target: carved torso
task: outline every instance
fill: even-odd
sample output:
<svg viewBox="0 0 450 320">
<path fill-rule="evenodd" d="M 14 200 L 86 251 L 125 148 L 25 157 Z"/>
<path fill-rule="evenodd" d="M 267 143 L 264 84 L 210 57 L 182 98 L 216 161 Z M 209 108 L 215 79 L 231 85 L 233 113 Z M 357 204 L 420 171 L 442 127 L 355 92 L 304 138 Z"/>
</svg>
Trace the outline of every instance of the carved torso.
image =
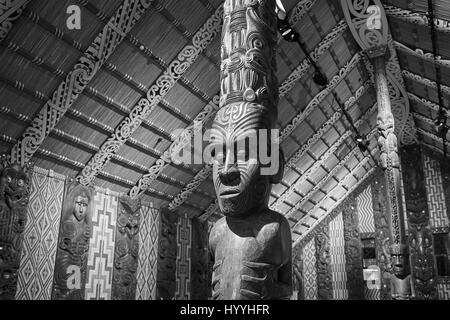
<svg viewBox="0 0 450 320">
<path fill-rule="evenodd" d="M 279 280 L 279 273 L 282 266 L 287 264 L 284 253 L 281 229 L 285 226 L 282 222 L 284 218 L 278 213 L 269 210 L 265 214 L 251 216 L 245 219 L 225 217 L 219 220 L 213 228 L 210 239 L 210 248 L 214 256 L 215 263 L 213 269 L 213 299 L 270 299 L 285 298 L 284 293 L 276 289 L 276 284 Z"/>
<path fill-rule="evenodd" d="M 409 300 L 412 296 L 411 275 L 409 275 L 403 279 L 398 278 L 394 275 L 392 275 L 391 280 L 391 294 L 393 299 L 398 300 Z"/>
</svg>

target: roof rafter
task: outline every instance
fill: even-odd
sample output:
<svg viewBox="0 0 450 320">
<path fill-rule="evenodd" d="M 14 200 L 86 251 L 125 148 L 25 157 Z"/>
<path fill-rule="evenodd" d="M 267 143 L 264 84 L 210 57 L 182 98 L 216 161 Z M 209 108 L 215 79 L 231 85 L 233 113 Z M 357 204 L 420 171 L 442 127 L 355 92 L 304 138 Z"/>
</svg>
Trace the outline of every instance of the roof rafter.
<svg viewBox="0 0 450 320">
<path fill-rule="evenodd" d="M 410 23 L 417 24 L 422 26 L 429 27 L 429 19 L 427 15 L 419 12 L 415 12 L 390 5 L 384 5 L 384 10 L 387 16 L 390 17 L 396 18 L 403 21 Z M 450 22 L 439 18 L 434 18 L 434 21 L 437 31 L 446 32 L 450 32 Z"/>
<path fill-rule="evenodd" d="M 102 64 L 106 61 L 124 37 L 141 17 L 150 4 L 139 0 L 125 0 L 117 10 L 115 14 L 103 28 L 101 32 L 97 35 L 93 42 L 52 95 L 52 98 L 48 100 L 33 121 L 10 151 L 9 155 L 12 161 L 16 161 L 20 163 L 25 163 L 29 161 L 33 155 L 39 148 L 44 140 L 64 115 L 97 72 Z"/>
<path fill-rule="evenodd" d="M 77 177 L 78 182 L 86 185 L 92 183 L 99 171 L 101 171 L 111 158 L 134 132 L 141 125 L 142 121 L 148 117 L 158 103 L 175 84 L 178 80 L 193 63 L 204 49 L 209 45 L 218 33 L 221 25 L 223 7 L 219 6 L 213 14 L 193 37 L 192 43 L 184 47 L 174 60 L 170 64 L 168 68 L 155 82 L 150 88 L 146 96 L 141 98 L 137 104 L 132 109 L 129 115 L 123 119 L 115 129 L 115 131 L 101 146 L 99 151 L 93 156 L 82 170 Z M 156 164 L 161 164 L 160 158 Z M 137 194 L 131 193 L 134 198 Z"/>
<path fill-rule="evenodd" d="M 19 18 L 23 12 L 24 9 L 30 0 L 18 0 L 16 1 L 2 1 L 2 4 L 0 6 L 0 43 L 4 40 L 9 32 L 13 26 L 13 22 Z"/>
</svg>

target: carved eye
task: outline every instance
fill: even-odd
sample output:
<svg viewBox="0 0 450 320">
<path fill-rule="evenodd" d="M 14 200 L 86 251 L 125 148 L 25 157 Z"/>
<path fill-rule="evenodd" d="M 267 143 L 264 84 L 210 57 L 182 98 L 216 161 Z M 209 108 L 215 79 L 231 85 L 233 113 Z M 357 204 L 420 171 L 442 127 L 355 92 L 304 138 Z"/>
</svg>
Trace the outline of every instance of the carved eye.
<svg viewBox="0 0 450 320">
<path fill-rule="evenodd" d="M 7 182 L 10 183 L 12 182 L 12 179 L 9 175 L 7 178 Z"/>
<path fill-rule="evenodd" d="M 19 179 L 18 182 L 18 186 L 22 187 L 24 185 L 24 181 L 21 179 Z"/>
</svg>

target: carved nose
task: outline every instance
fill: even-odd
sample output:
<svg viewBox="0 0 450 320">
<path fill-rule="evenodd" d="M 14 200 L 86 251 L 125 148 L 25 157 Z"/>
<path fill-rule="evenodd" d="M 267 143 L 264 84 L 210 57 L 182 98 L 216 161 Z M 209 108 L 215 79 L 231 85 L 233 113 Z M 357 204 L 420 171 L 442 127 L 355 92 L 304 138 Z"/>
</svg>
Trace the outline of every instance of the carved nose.
<svg viewBox="0 0 450 320">
<path fill-rule="evenodd" d="M 240 174 L 238 169 L 234 167 L 232 167 L 228 169 L 224 169 L 219 175 L 220 181 L 221 179 L 222 184 L 227 185 L 236 184 L 236 182 L 240 181 Z"/>
</svg>

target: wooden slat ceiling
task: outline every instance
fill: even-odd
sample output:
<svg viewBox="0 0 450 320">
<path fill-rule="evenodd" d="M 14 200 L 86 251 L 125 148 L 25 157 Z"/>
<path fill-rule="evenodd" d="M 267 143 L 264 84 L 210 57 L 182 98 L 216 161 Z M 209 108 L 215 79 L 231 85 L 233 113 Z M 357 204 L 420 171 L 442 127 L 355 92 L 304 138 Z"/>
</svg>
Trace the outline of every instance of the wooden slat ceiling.
<svg viewBox="0 0 450 320">
<path fill-rule="evenodd" d="M 376 123 L 375 93 L 370 75 L 349 30 L 345 24 L 339 1 L 331 0 L 304 1 L 284 0 L 284 5 L 308 52 L 317 52 L 316 62 L 329 79 L 340 74 L 340 79 L 332 88 L 339 103 L 347 109 L 360 133 L 370 136 L 369 153 L 362 153 L 355 143 L 355 134 L 342 114 L 332 94 L 328 94 L 312 107 L 311 102 L 323 89 L 312 81 L 313 67 L 301 68 L 306 60 L 298 45 L 280 39 L 278 53 L 278 78 L 281 85 L 278 126 L 281 132 L 288 132 L 281 145 L 288 163 L 282 182 L 272 188 L 270 204 L 287 216 L 292 228 L 294 241 L 300 239 L 362 181 L 376 165 L 374 161 L 378 156 L 374 131 Z M 180 52 L 192 43 L 193 38 L 223 3 L 219 0 L 169 0 L 154 1 L 86 87 L 32 157 L 36 165 L 73 177 L 79 174 L 136 104 L 164 73 Z M 79 1 L 82 17 L 82 30 L 67 30 L 66 25 L 66 8 L 75 1 L 50 0 L 46 1 L 31 1 L 0 45 L 0 153 L 8 153 L 39 111 L 120 5 L 122 0 Z M 197 116 L 219 94 L 220 32 L 181 75 L 135 132 L 121 147 L 95 178 L 95 185 L 127 194 L 166 151 L 174 140 L 173 130 L 187 128 Z M 424 145 L 438 151 L 443 149 L 442 142 L 435 134 L 433 122 L 437 115 L 436 79 L 432 57 L 422 54 L 432 52 L 430 29 L 426 24 L 415 23 L 391 13 L 399 9 L 423 15 L 427 9 L 427 1 L 387 1 L 386 5 L 390 27 L 418 135 Z M 214 207 L 215 194 L 208 168 L 201 165 L 178 165 L 171 163 L 151 183 L 142 198 L 159 206 L 177 203 L 174 199 L 184 190 L 191 190 L 177 210 L 190 216 L 203 216 L 215 221 L 220 214 L 209 211 Z M 438 28 L 438 46 L 444 99 L 448 114 L 450 91 L 450 27 L 442 25 Z M 442 22 L 450 21 L 450 9 L 445 0 L 436 1 L 436 17 Z M 292 132 L 286 129 L 295 117 L 302 119 Z M 197 188 L 189 188 L 195 180 L 199 184 Z M 329 44 L 325 51 L 319 50 L 325 44 Z"/>
</svg>

